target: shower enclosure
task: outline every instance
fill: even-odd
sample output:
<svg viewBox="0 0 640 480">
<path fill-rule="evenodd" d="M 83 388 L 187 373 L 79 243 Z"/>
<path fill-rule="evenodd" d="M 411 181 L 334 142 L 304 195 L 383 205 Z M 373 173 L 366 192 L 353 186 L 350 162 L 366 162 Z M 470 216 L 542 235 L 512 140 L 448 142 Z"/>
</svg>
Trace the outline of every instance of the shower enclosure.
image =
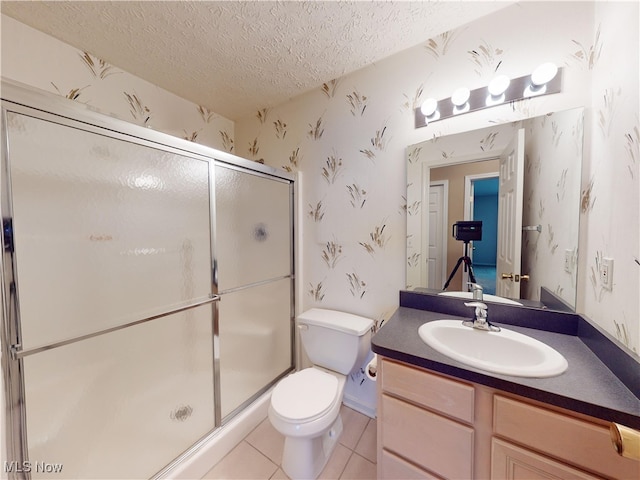
<svg viewBox="0 0 640 480">
<path fill-rule="evenodd" d="M 3 469 L 12 478 L 148 478 L 165 472 L 201 442 L 293 368 L 294 271 L 293 266 L 293 176 L 205 147 L 105 117 L 64 101 L 3 83 L 1 201 L 3 226 L 2 285 L 3 302 L 2 355 L 7 447 Z"/>
</svg>

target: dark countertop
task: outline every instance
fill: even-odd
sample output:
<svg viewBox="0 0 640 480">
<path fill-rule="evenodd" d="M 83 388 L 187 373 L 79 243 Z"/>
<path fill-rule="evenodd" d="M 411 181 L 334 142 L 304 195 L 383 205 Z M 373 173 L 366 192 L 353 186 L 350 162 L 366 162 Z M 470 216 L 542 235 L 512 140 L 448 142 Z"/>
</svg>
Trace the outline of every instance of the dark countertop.
<svg viewBox="0 0 640 480">
<path fill-rule="evenodd" d="M 372 340 L 372 350 L 377 354 L 465 380 L 605 420 L 619 423 L 640 430 L 640 400 L 585 343 L 577 333 L 579 329 L 575 327 L 575 333 L 562 333 L 524 327 L 492 320 L 493 324 L 528 335 L 545 343 L 564 355 L 569 365 L 568 369 L 559 376 L 547 378 L 526 378 L 497 374 L 470 367 L 435 351 L 419 338 L 418 329 L 423 323 L 440 319 L 454 319 L 467 320 L 471 318 L 425 310 L 401 306 L 374 336 Z M 489 305 L 489 320 L 493 306 Z"/>
</svg>

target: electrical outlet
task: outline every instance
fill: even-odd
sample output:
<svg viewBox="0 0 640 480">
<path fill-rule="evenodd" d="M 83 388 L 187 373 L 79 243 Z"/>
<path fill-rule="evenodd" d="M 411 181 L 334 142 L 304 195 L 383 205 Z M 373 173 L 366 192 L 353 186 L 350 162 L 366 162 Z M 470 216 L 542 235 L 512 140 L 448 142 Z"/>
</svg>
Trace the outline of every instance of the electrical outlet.
<svg viewBox="0 0 640 480">
<path fill-rule="evenodd" d="M 569 249 L 567 249 L 566 251 L 565 249 L 564 262 L 564 271 L 567 273 L 572 273 L 573 271 L 573 250 Z"/>
<path fill-rule="evenodd" d="M 603 287 L 607 290 L 611 291 L 613 283 L 613 258 L 603 258 L 600 264 L 600 282 Z"/>
</svg>

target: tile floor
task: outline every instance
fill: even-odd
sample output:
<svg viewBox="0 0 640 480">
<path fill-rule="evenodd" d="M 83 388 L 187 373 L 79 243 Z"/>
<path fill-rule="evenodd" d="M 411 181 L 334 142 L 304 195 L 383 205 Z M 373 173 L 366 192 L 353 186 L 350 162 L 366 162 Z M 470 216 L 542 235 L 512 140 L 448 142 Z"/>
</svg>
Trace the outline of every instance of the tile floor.
<svg viewBox="0 0 640 480">
<path fill-rule="evenodd" d="M 240 479 L 255 480 L 284 479 L 288 478 L 281 468 L 282 454 L 284 443 L 284 437 L 274 429 L 267 418 L 261 423 L 238 445 L 211 470 L 203 478 L 209 480 L 225 480 Z M 376 421 L 358 412 L 343 405 L 341 411 L 343 422 L 343 433 L 336 447 L 324 470 L 320 474 L 319 479 L 353 480 L 360 479 L 370 480 L 376 478 Z"/>
</svg>

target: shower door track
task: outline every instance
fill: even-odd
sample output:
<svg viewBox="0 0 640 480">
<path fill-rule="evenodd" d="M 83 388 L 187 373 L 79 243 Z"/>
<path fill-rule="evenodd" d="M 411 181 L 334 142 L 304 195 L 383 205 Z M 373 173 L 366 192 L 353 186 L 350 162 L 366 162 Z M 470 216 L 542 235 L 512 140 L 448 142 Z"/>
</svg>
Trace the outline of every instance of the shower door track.
<svg viewBox="0 0 640 480">
<path fill-rule="evenodd" d="M 158 319 L 195 308 L 221 300 L 219 295 L 212 295 L 211 297 L 203 300 L 197 301 L 188 305 L 175 308 L 159 314 L 154 315 L 138 320 L 113 327 L 70 339 L 54 343 L 44 346 L 25 350 L 21 350 L 19 345 L 13 345 L 11 351 L 12 359 L 17 360 L 30 355 L 39 353 L 99 336 L 117 331 Z"/>
</svg>

